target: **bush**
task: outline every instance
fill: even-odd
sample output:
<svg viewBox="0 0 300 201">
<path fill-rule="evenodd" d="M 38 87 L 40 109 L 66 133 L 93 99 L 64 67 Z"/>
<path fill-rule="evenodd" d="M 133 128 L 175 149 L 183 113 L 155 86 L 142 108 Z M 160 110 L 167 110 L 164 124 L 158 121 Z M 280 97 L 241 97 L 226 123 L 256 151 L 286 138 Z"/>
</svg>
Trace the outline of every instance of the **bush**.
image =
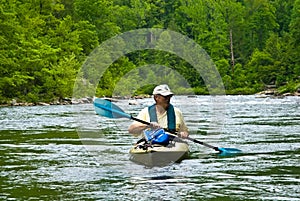
<svg viewBox="0 0 300 201">
<path fill-rule="evenodd" d="M 194 93 L 197 95 L 208 95 L 209 93 L 207 89 L 208 88 L 201 87 L 197 87 L 193 89 Z"/>
<path fill-rule="evenodd" d="M 245 87 L 243 88 L 237 88 L 230 90 L 226 91 L 226 94 L 235 95 L 247 95 L 256 94 L 254 93 L 259 92 L 254 89 L 254 88 Z"/>
<path fill-rule="evenodd" d="M 297 91 L 300 87 L 300 83 L 290 82 L 288 83 L 287 84 L 287 85 L 280 87 L 278 91 L 279 91 L 280 94 L 287 93 L 292 93 L 297 92 Z"/>
</svg>

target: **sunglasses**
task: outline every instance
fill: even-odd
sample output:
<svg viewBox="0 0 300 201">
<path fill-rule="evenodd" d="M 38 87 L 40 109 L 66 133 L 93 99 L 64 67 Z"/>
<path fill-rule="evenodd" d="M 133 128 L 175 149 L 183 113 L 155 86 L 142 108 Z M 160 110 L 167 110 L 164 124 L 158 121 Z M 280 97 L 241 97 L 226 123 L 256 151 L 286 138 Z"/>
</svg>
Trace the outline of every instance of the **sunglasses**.
<svg viewBox="0 0 300 201">
<path fill-rule="evenodd" d="M 166 99 L 167 98 L 171 98 L 173 95 L 164 96 L 159 94 L 159 96 L 164 97 Z"/>
</svg>

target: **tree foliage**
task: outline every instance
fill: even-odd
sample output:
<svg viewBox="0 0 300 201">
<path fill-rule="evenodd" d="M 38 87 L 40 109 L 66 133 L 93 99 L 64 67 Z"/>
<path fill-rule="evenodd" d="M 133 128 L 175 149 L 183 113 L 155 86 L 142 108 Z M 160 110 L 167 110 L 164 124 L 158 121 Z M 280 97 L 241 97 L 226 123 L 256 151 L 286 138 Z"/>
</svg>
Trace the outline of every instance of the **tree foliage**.
<svg viewBox="0 0 300 201">
<path fill-rule="evenodd" d="M 263 89 L 265 85 L 276 85 L 286 92 L 296 90 L 300 82 L 300 0 L 167 0 L 46 0 L 40 1 L 26 0 L 1 0 L 0 13 L 0 103 L 14 99 L 33 102 L 42 101 L 50 101 L 72 96 L 74 81 L 81 66 L 92 51 L 100 44 L 110 38 L 126 31 L 142 28 L 159 28 L 172 30 L 187 36 L 195 41 L 208 53 L 215 63 L 223 79 L 224 85 L 228 93 L 254 93 Z M 112 96 L 116 86 L 123 96 L 134 93 L 127 86 L 131 83 L 139 84 L 144 83 L 145 87 L 139 87 L 135 92 L 149 91 L 151 80 L 161 80 L 147 67 L 141 70 L 150 77 L 142 79 L 141 75 L 133 70 L 143 66 L 157 64 L 179 73 L 197 93 L 206 93 L 204 82 L 190 64 L 173 54 L 160 51 L 144 50 L 128 54 L 114 62 L 106 71 L 98 84 L 96 95 Z M 163 78 L 176 87 L 181 88 L 176 84 L 177 74 Z M 161 43 L 168 41 L 170 37 L 165 33 L 161 33 Z M 88 75 L 93 76 L 96 72 L 81 72 L 82 80 Z M 121 79 L 129 72 L 129 79 Z M 181 93 L 191 93 L 182 88 Z M 126 84 L 117 86 L 120 80 Z M 85 82 L 93 82 L 92 79 Z"/>
</svg>

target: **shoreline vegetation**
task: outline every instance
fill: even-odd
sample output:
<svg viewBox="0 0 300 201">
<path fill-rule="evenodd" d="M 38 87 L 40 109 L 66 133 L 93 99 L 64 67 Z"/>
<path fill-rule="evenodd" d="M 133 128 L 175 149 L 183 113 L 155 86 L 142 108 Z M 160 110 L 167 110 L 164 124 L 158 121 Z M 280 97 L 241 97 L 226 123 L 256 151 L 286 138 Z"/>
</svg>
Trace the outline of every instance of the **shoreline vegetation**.
<svg viewBox="0 0 300 201">
<path fill-rule="evenodd" d="M 76 99 L 72 98 L 64 98 L 61 100 L 54 101 L 50 102 L 38 102 L 34 103 L 30 102 L 19 102 L 15 99 L 12 99 L 11 101 L 4 104 L 0 104 L 0 107 L 21 106 L 40 106 L 61 105 L 69 105 L 88 104 L 93 103 L 93 97 L 83 97 L 85 98 L 80 98 Z M 268 89 L 255 94 L 256 98 L 283 98 L 289 96 L 295 96 L 300 97 L 300 89 L 293 93 L 287 93 L 279 94 L 279 92 L 275 89 Z M 143 95 L 139 95 L 131 97 L 103 97 L 103 98 L 112 102 L 117 102 L 120 100 L 135 100 L 140 99 L 149 98 L 152 96 L 147 94 L 141 94 Z M 185 95 L 189 98 L 200 96 L 201 95 Z M 129 104 L 134 104 L 134 102 L 129 102 Z M 228 94 L 226 95 L 230 95 L 232 94 Z M 239 94 L 242 95 L 244 94 Z M 177 95 L 180 96 L 182 95 Z"/>
<path fill-rule="evenodd" d="M 214 64 L 223 83 L 227 95 L 250 95 L 266 90 L 261 96 L 271 96 L 278 97 L 300 93 L 300 28 L 300 0 L 282 1 L 241 0 L 237 1 L 193 0 L 194 1 L 180 0 L 143 1 L 137 0 L 128 1 L 114 0 L 74 0 L 68 1 L 48 0 L 44 1 L 7 1 L 0 6 L 0 105 L 50 105 L 84 103 L 86 99 L 73 101 L 68 97 L 88 97 L 94 95 L 98 97 L 126 96 L 126 94 L 150 94 L 154 83 L 165 83 L 177 90 L 175 94 L 198 95 L 209 95 L 207 87 L 214 91 L 210 94 L 217 94 L 217 83 L 206 83 L 205 79 L 214 80 L 217 75 L 211 74 L 201 75 L 193 65 L 193 52 L 190 45 L 174 46 L 179 40 L 172 34 L 175 32 L 192 40 L 194 45 L 201 47 L 212 62 L 200 62 L 198 67 Z M 137 42 L 136 38 L 116 37 L 137 30 L 147 30 Z M 94 66 L 105 66 L 110 65 L 102 74 L 100 81 Z M 98 59 L 96 55 L 101 53 L 99 46 L 113 51 L 102 55 L 104 59 Z M 78 88 L 78 96 L 73 94 L 74 81 L 79 79 Z M 130 86 L 142 86 L 132 93 Z M 179 88 L 187 83 L 190 88 Z M 111 44 L 113 38 L 119 38 Z M 82 72 L 82 65 L 87 67 Z M 163 50 L 167 46 L 170 51 Z M 180 51 L 180 56 L 174 53 Z M 137 51 L 127 51 L 133 49 Z"/>
</svg>

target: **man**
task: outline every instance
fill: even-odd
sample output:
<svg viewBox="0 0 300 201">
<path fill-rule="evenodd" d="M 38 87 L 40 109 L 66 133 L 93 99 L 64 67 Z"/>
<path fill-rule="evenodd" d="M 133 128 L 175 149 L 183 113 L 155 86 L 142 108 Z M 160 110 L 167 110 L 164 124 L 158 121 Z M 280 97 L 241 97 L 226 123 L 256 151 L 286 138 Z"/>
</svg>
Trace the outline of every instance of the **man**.
<svg viewBox="0 0 300 201">
<path fill-rule="evenodd" d="M 164 84 L 155 87 L 153 91 L 154 98 L 155 104 L 149 107 L 142 109 L 137 117 L 137 118 L 148 122 L 151 122 L 149 126 L 136 121 L 131 124 L 128 129 L 129 133 L 130 133 L 136 136 L 142 133 L 142 131 L 150 127 L 151 129 L 163 128 L 167 129 L 171 131 L 178 132 L 179 135 L 184 138 L 188 137 L 188 129 L 186 125 L 181 111 L 177 108 L 170 104 L 170 100 L 173 95 L 168 85 Z"/>
</svg>

